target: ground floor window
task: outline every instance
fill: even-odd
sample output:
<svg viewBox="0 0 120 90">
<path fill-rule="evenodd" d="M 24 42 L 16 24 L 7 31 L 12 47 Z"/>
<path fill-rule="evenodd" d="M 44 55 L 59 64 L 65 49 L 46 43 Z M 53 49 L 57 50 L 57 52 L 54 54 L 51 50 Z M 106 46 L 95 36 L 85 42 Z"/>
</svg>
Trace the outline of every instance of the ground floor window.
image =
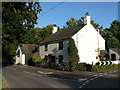
<svg viewBox="0 0 120 90">
<path fill-rule="evenodd" d="M 116 60 L 116 54 L 111 54 L 111 60 Z"/>
<path fill-rule="evenodd" d="M 59 55 L 59 63 L 62 63 L 63 61 L 63 55 Z"/>
</svg>

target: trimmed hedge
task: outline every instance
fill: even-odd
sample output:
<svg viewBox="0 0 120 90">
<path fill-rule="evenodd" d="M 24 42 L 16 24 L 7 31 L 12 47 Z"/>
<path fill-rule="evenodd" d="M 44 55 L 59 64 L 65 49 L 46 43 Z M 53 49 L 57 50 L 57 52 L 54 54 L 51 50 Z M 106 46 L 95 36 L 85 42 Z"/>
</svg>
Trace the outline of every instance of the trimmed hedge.
<svg viewBox="0 0 120 90">
<path fill-rule="evenodd" d="M 92 66 L 92 71 L 105 71 L 116 70 L 120 70 L 120 64 L 116 65 L 117 64 L 114 64 L 110 65 L 101 65 L 103 66 L 96 65 Z"/>
</svg>

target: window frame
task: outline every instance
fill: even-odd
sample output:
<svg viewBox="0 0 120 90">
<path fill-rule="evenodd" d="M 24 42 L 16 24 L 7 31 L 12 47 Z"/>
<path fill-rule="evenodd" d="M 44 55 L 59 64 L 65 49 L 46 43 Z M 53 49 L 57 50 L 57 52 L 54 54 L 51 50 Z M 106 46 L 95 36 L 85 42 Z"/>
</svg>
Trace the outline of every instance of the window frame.
<svg viewBox="0 0 120 90">
<path fill-rule="evenodd" d="M 63 55 L 60 55 L 58 56 L 59 64 L 62 63 L 64 58 Z M 60 58 L 61 56 L 62 58 L 63 59 Z"/>
<path fill-rule="evenodd" d="M 44 49 L 44 51 L 48 51 L 48 44 L 45 44 Z"/>
<path fill-rule="evenodd" d="M 59 50 L 63 50 L 63 41 L 60 41 L 59 44 Z"/>
</svg>

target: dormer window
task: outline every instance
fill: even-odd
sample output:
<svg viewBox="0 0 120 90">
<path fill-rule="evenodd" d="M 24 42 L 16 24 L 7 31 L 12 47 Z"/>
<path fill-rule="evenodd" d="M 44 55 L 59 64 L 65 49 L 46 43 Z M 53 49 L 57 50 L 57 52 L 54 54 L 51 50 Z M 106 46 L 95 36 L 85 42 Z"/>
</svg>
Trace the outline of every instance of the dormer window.
<svg viewBox="0 0 120 90">
<path fill-rule="evenodd" d="M 45 51 L 48 51 L 48 44 L 45 44 Z"/>
<path fill-rule="evenodd" d="M 63 50 L 63 41 L 62 41 L 60 42 L 59 43 L 59 50 Z"/>
</svg>

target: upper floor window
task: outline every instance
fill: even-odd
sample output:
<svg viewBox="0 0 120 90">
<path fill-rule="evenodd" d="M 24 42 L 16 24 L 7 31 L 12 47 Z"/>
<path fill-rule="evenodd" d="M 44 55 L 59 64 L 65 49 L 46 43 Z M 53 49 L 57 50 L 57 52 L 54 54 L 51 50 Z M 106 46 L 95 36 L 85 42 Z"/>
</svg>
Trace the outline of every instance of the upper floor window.
<svg viewBox="0 0 120 90">
<path fill-rule="evenodd" d="M 62 41 L 60 42 L 59 43 L 59 50 L 63 50 L 63 41 Z"/>
<path fill-rule="evenodd" d="M 45 44 L 45 51 L 48 51 L 48 44 Z"/>
</svg>

